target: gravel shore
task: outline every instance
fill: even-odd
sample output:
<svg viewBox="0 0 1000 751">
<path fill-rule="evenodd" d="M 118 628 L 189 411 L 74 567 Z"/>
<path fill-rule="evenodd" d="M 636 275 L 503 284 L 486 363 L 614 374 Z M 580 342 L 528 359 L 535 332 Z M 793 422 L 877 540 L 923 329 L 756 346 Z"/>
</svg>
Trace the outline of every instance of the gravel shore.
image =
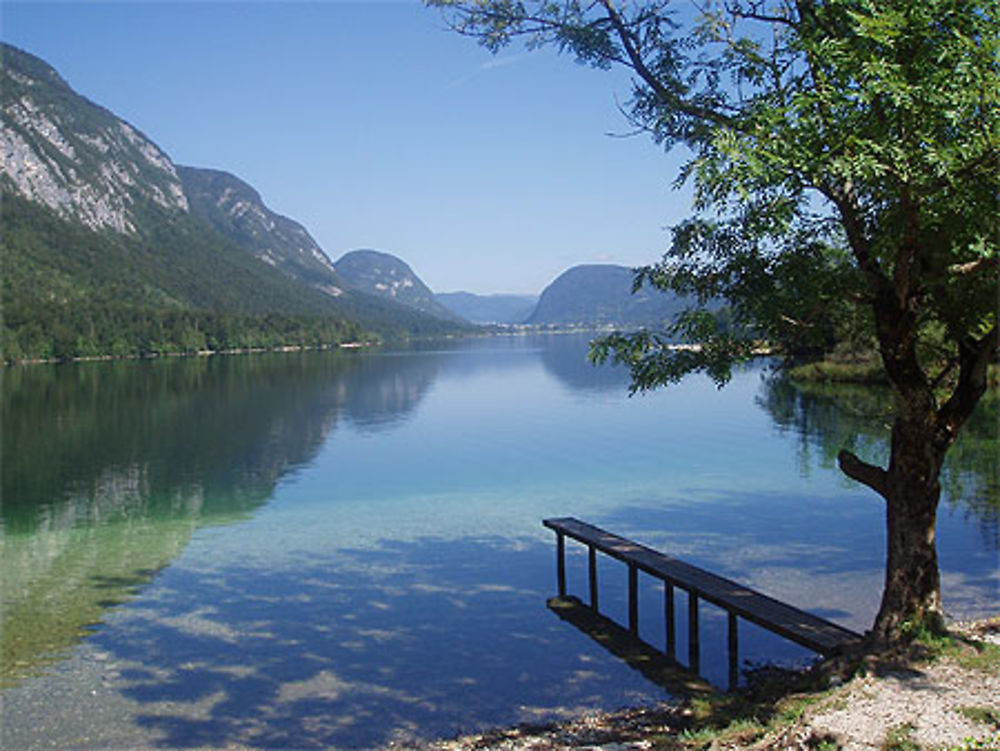
<svg viewBox="0 0 1000 751">
<path fill-rule="evenodd" d="M 797 700 L 806 708 L 786 723 L 758 724 L 744 718 L 706 732 L 696 710 L 687 703 L 635 709 L 588 716 L 568 722 L 503 729 L 415 746 L 396 747 L 426 751 L 627 751 L 709 749 L 758 750 L 762 749 L 872 751 L 927 749 L 959 749 L 1000 751 L 1000 670 L 996 661 L 986 665 L 972 665 L 960 652 L 928 660 L 908 659 L 867 660 L 852 679 L 813 695 L 783 697 Z M 971 656 L 977 654 L 985 643 L 1000 648 L 1000 616 L 982 621 L 952 624 L 951 630 Z"/>
</svg>

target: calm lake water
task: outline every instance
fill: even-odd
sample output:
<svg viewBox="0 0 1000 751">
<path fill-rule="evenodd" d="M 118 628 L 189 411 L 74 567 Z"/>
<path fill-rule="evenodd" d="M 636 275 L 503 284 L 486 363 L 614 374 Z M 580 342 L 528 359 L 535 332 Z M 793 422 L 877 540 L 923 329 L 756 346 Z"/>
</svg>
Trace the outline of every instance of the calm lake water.
<svg viewBox="0 0 1000 751">
<path fill-rule="evenodd" d="M 627 397 L 625 373 L 585 363 L 586 337 L 536 336 L 459 341 L 394 352 L 311 353 L 40 366 L 3 372 L 2 560 L 2 747 L 165 747 L 358 748 L 671 698 L 670 689 L 645 678 L 545 607 L 555 590 L 554 537 L 540 525 L 545 516 L 575 516 L 667 551 L 860 631 L 870 625 L 879 601 L 884 551 L 881 504 L 872 493 L 844 479 L 835 468 L 835 452 L 846 443 L 868 459 L 885 453 L 887 393 L 869 389 L 800 391 L 758 367 L 740 373 L 721 391 L 703 376 L 646 396 Z M 979 616 L 1000 610 L 997 400 L 984 403 L 946 471 L 938 537 L 947 610 L 957 617 Z M 811 654 L 743 623 L 740 655 L 751 662 L 804 663 Z M 708 679 L 725 685 L 725 615 L 702 605 L 702 668 Z M 625 623 L 625 568 L 612 560 L 601 562 L 602 612 Z M 662 647 L 662 603 L 658 583 L 641 578 L 641 635 Z M 586 596 L 586 551 L 570 544 L 570 591 Z M 683 622 L 678 654 L 687 654 Z"/>
</svg>

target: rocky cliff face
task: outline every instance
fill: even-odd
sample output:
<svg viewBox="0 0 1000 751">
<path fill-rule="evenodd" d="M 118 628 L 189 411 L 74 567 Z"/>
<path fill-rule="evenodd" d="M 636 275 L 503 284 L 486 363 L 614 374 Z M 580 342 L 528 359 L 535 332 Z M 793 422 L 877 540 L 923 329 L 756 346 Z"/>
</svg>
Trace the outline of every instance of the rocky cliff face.
<svg viewBox="0 0 1000 751">
<path fill-rule="evenodd" d="M 335 271 L 333 263 L 304 227 L 293 220 L 272 211 L 265 205 L 258 192 L 248 184 L 226 172 L 215 170 L 178 166 L 178 173 L 190 202 L 192 212 L 206 221 L 217 231 L 251 253 L 261 261 L 332 296 L 340 296 L 346 286 Z"/>
<path fill-rule="evenodd" d="M 0 180 L 6 189 L 55 210 L 61 217 L 79 222 L 94 230 L 107 229 L 124 234 L 136 233 L 139 222 L 136 215 L 147 202 L 169 210 L 188 212 L 187 198 L 173 163 L 155 144 L 130 125 L 72 91 L 55 70 L 36 57 L 3 43 L 0 47 L 0 108 L 3 118 L 0 130 Z"/>
</svg>

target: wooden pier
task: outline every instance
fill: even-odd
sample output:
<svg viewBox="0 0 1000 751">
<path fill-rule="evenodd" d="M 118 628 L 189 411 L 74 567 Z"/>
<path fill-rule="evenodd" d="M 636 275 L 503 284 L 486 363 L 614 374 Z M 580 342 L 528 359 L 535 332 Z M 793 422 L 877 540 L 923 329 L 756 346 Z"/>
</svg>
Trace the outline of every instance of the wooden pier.
<svg viewBox="0 0 1000 751">
<path fill-rule="evenodd" d="M 542 524 L 555 532 L 557 545 L 557 580 L 559 597 L 566 597 L 565 539 L 569 537 L 588 546 L 588 573 L 590 608 L 599 612 L 599 599 L 596 554 L 601 552 L 626 564 L 628 572 L 628 630 L 638 638 L 638 572 L 642 571 L 664 583 L 665 651 L 668 658 L 676 659 L 676 641 L 674 587 L 688 592 L 688 667 L 698 673 L 700 665 L 700 653 L 698 619 L 700 598 L 728 611 L 729 685 L 732 690 L 738 683 L 738 617 L 743 618 L 796 643 L 825 656 L 835 655 L 859 643 L 862 637 L 857 633 L 720 576 L 574 518 L 545 519 Z"/>
</svg>

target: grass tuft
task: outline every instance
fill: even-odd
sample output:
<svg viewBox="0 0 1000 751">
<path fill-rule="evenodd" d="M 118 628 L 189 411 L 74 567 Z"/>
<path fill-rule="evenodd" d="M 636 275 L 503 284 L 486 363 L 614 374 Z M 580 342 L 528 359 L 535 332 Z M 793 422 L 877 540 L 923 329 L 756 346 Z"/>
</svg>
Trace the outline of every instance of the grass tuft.
<svg viewBox="0 0 1000 751">
<path fill-rule="evenodd" d="M 962 668 L 981 672 L 994 673 L 1000 672 L 1000 645 L 962 634 L 952 632 L 941 634 L 919 627 L 912 630 L 911 657 L 918 661 L 933 661 L 946 657 L 953 659 Z"/>
<path fill-rule="evenodd" d="M 988 726 L 995 730 L 1000 731 L 1000 709 L 991 707 L 971 706 L 957 707 L 957 711 L 965 717 L 973 722 Z"/>
<path fill-rule="evenodd" d="M 995 736 L 992 738 L 967 738 L 959 745 L 948 749 L 948 751 L 1000 751 L 1000 736 Z"/>
<path fill-rule="evenodd" d="M 905 723 L 893 727 L 889 729 L 883 742 L 881 747 L 882 751 L 920 751 L 920 747 L 913 737 L 915 726 L 911 723 Z"/>
</svg>

